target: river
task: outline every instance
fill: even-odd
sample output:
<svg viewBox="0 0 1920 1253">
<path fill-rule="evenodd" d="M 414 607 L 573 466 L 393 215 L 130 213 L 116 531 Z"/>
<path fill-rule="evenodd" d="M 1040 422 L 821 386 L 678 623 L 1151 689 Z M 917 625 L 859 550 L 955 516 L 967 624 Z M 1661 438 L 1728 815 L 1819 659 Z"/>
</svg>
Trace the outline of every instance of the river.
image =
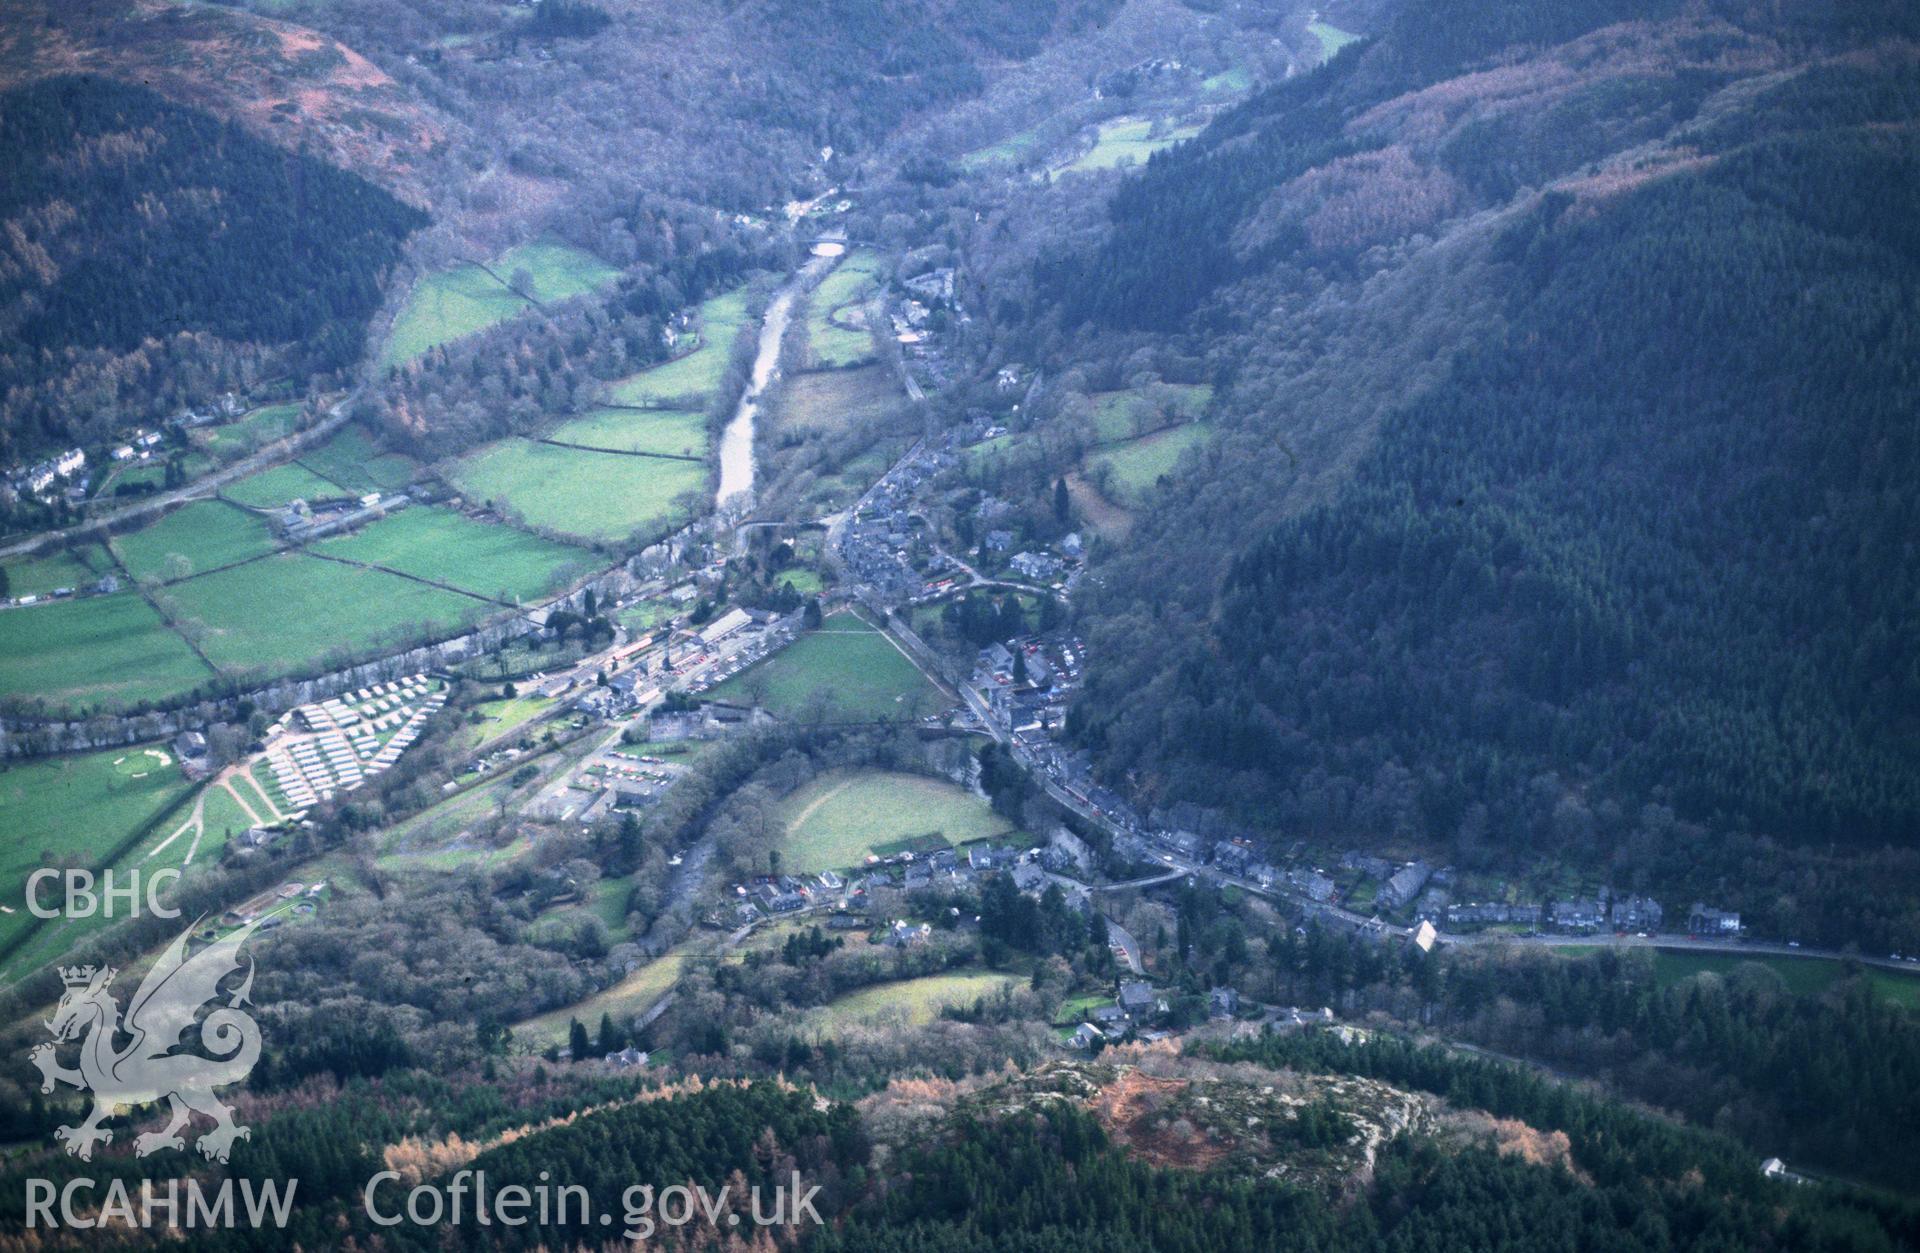
<svg viewBox="0 0 1920 1253">
<path fill-rule="evenodd" d="M 755 478 L 755 422 L 763 392 L 773 380 L 777 369 L 781 343 L 789 324 L 793 305 L 798 296 L 837 262 L 840 250 L 816 250 L 816 254 L 790 278 L 768 305 L 762 323 L 748 386 L 722 432 L 719 449 L 720 474 L 715 496 L 716 512 L 744 515 L 752 507 Z"/>
</svg>

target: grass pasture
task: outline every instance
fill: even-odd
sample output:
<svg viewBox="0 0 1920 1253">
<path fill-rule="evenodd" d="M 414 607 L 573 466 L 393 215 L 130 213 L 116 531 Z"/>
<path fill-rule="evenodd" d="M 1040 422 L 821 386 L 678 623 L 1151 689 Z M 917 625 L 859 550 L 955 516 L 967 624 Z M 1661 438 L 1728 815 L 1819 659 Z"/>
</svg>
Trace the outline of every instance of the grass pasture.
<svg viewBox="0 0 1920 1253">
<path fill-rule="evenodd" d="M 1108 170 L 1125 165 L 1143 165 L 1152 154 L 1198 134 L 1199 126 L 1188 125 L 1163 127 L 1157 134 L 1153 119 L 1129 117 L 1113 119 L 1100 124 L 1093 146 L 1086 152 L 1059 167 L 1057 172 L 1068 173 Z"/>
<path fill-rule="evenodd" d="M 528 931 L 542 939 L 575 933 L 590 922 L 598 922 L 607 940 L 617 943 L 630 938 L 626 908 L 633 886 L 629 878 L 600 879 L 590 886 L 584 899 L 555 909 L 535 920 Z"/>
<path fill-rule="evenodd" d="M 590 552 L 506 526 L 482 522 L 441 507 L 411 507 L 377 520 L 351 534 L 322 541 L 315 550 L 326 555 L 390 569 L 510 603 L 539 597 L 599 564 Z"/>
<path fill-rule="evenodd" d="M 210 785 L 206 788 L 202 804 L 202 836 L 195 856 L 196 864 L 202 859 L 214 860 L 230 836 L 242 833 L 253 825 L 252 819 L 235 798 L 235 794 L 224 787 Z M 270 820 L 270 814 L 260 816 Z"/>
<path fill-rule="evenodd" d="M 380 451 L 366 430 L 349 424 L 323 444 L 302 453 L 298 460 L 303 465 L 340 489 L 335 494 L 359 495 L 371 492 L 396 492 L 404 489 L 414 476 L 415 464 L 403 454 Z"/>
<path fill-rule="evenodd" d="M 779 812 L 788 834 L 782 849 L 782 868 L 801 873 L 863 865 L 868 854 L 887 855 L 899 841 L 937 835 L 949 846 L 1002 834 L 1013 829 L 983 799 L 946 781 L 918 775 L 872 770 L 830 772 L 813 780 L 782 801 Z"/>
<path fill-rule="evenodd" d="M 463 725 L 453 737 L 457 748 L 469 749 L 507 736 L 553 705 L 553 698 L 534 695 L 479 702 L 471 711 L 480 714 L 481 720 Z"/>
<path fill-rule="evenodd" d="M 903 400 L 887 366 L 877 365 L 799 374 L 786 379 L 780 395 L 777 423 L 781 431 L 836 433 L 854 428 L 861 419 L 877 416 Z"/>
<path fill-rule="evenodd" d="M 1828 959 L 1764 955 L 1744 955 L 1676 950 L 1660 950 L 1655 958 L 1655 983 L 1664 988 L 1706 972 L 1725 977 L 1744 964 L 1759 964 L 1777 973 L 1788 990 L 1799 995 L 1819 995 L 1847 976 L 1846 964 Z M 1907 975 L 1876 967 L 1861 967 L 1861 971 L 1877 996 L 1908 1009 L 1920 1009 L 1920 975 Z"/>
<path fill-rule="evenodd" d="M 249 454 L 270 443 L 292 433 L 302 407 L 296 401 L 258 408 L 231 422 L 214 427 L 207 434 L 207 448 L 218 460 L 230 461 Z"/>
<path fill-rule="evenodd" d="M 671 601 L 654 599 L 640 601 L 616 612 L 614 618 L 632 635 L 643 633 L 673 617 L 680 607 Z"/>
<path fill-rule="evenodd" d="M 1076 472 L 1066 477 L 1073 508 L 1084 525 L 1096 534 L 1106 539 L 1123 539 L 1132 526 L 1132 516 L 1123 508 L 1104 498 L 1080 473 Z"/>
<path fill-rule="evenodd" d="M 926 976 L 871 986 L 849 994 L 805 1014 L 802 1020 L 807 1027 L 830 1036 L 853 1026 L 872 1024 L 919 1026 L 935 1021 L 945 1008 L 966 1006 L 984 997 L 992 996 L 1019 982 L 1011 976 L 973 971 Z"/>
<path fill-rule="evenodd" d="M 783 717 L 805 713 L 817 698 L 825 701 L 830 716 L 844 721 L 870 721 L 933 712 L 941 703 L 940 694 L 886 636 L 853 614 L 844 612 L 829 616 L 821 627 L 713 689 L 716 698 L 761 704 Z"/>
<path fill-rule="evenodd" d="M 379 364 L 390 367 L 408 362 L 441 345 L 484 330 L 521 312 L 529 304 L 478 265 L 469 264 L 423 277 L 416 284 L 393 325 Z"/>
<path fill-rule="evenodd" d="M 170 448 L 160 450 L 164 455 L 156 455 L 145 461 L 126 463 L 112 470 L 96 491 L 93 500 L 102 503 L 116 500 L 111 490 L 121 486 L 146 485 L 155 491 L 165 487 L 166 463 L 176 457 L 180 462 L 183 481 L 191 481 L 208 473 L 214 468 L 211 458 L 198 450 L 180 454 Z"/>
<path fill-rule="evenodd" d="M 675 985 L 692 949 L 683 943 L 656 960 L 635 970 L 614 985 L 575 1005 L 541 1015 L 518 1024 L 515 1031 L 537 1045 L 566 1041 L 569 1020 L 576 1018 L 592 1031 L 596 1030 L 602 1013 L 611 1015 L 616 1023 L 624 1023 L 644 1012 Z"/>
<path fill-rule="evenodd" d="M 823 582 L 818 571 L 802 567 L 794 567 L 781 572 L 772 580 L 776 586 L 784 585 L 803 597 L 818 595 L 823 589 Z"/>
<path fill-rule="evenodd" d="M 1089 468 L 1108 467 L 1112 492 L 1122 504 L 1131 503 L 1153 487 L 1158 478 L 1171 472 L 1184 452 L 1203 443 L 1211 432 L 1205 422 L 1192 422 L 1111 447 L 1088 458 Z"/>
<path fill-rule="evenodd" d="M 702 407 L 708 395 L 718 387 L 728 365 L 734 340 L 747 320 L 746 291 L 740 288 L 705 301 L 698 310 L 697 325 L 700 343 L 693 351 L 619 381 L 609 390 L 608 399 L 617 404 L 664 408 L 687 407 L 680 402 L 691 401 L 691 407 Z"/>
<path fill-rule="evenodd" d="M 0 898 L 16 908 L 14 913 L 0 914 L 0 943 L 17 934 L 33 917 L 20 907 L 26 877 L 40 867 L 61 864 L 98 867 L 113 851 L 183 796 L 192 786 L 174 766 L 127 773 L 116 765 L 122 758 L 145 755 L 144 747 L 134 747 L 81 755 L 41 759 L 0 769 L 0 828 L 9 834 L 0 844 Z"/>
<path fill-rule="evenodd" d="M 876 356 L 871 334 L 864 329 L 854 330 L 835 324 L 835 314 L 844 319 L 860 306 L 877 286 L 880 264 L 878 255 L 867 249 L 858 249 L 848 254 L 819 284 L 810 295 L 807 328 L 809 352 L 813 364 L 826 368 L 844 368 L 871 362 Z"/>
<path fill-rule="evenodd" d="M 591 291 L 619 273 L 588 252 L 552 241 L 525 244 L 510 250 L 486 267 L 470 263 L 424 277 L 416 284 L 394 324 L 380 359 L 384 367 L 408 362 L 438 346 L 484 330 L 525 310 L 531 303 L 507 287 L 517 269 L 526 268 L 531 279 L 531 291 L 537 300 L 548 303 Z"/>
<path fill-rule="evenodd" d="M 99 580 L 97 570 L 109 568 L 98 548 L 90 545 L 80 557 L 65 549 L 49 549 L 33 555 L 9 559 L 4 564 L 9 597 L 44 596 L 59 588 L 82 588 Z"/>
<path fill-rule="evenodd" d="M 1199 418 L 1212 399 L 1213 388 L 1206 384 L 1154 384 L 1146 387 L 1096 393 L 1090 398 L 1094 406 L 1096 433 L 1101 442 L 1118 442 L 1177 422 Z"/>
<path fill-rule="evenodd" d="M 620 542 L 638 530 L 665 529 L 683 519 L 689 510 L 676 499 L 685 493 L 703 491 L 708 480 L 705 464 L 563 448 L 511 437 L 480 448 L 447 469 L 447 476 L 468 498 L 511 510 L 530 525 L 592 542 Z"/>
<path fill-rule="evenodd" d="M 1341 29 L 1323 21 L 1316 20 L 1309 23 L 1307 29 L 1320 42 L 1323 59 L 1330 59 L 1348 44 L 1357 41 L 1361 36 Z"/>
<path fill-rule="evenodd" d="M 594 410 L 560 425 L 548 433 L 548 438 L 562 442 L 612 450 L 704 458 L 708 454 L 709 439 L 705 414 L 689 410 L 651 409 L 642 411 L 606 408 Z"/>
<path fill-rule="evenodd" d="M 618 277 L 620 271 L 589 252 L 554 240 L 538 240 L 511 248 L 490 264 L 490 269 L 510 283 L 516 271 L 524 268 L 530 277 L 532 294 L 539 301 L 547 303 L 563 300 L 592 291 Z"/>
<path fill-rule="evenodd" d="M 112 595 L 63 601 L 0 612 L 0 696 L 43 697 L 58 707 L 123 706 L 143 701 L 160 701 L 185 694 L 213 676 L 182 639 L 171 630 L 138 592 L 124 591 Z"/>
<path fill-rule="evenodd" d="M 166 590 L 183 615 L 204 625 L 200 645 L 212 662 L 230 671 L 275 673 L 337 655 L 358 655 L 378 645 L 408 642 L 474 621 L 488 610 L 481 601 L 384 572 L 353 567 L 302 553 L 285 553 L 173 585 Z"/>
<path fill-rule="evenodd" d="M 383 868 L 403 868 L 410 865 L 428 866 L 456 851 L 448 846 L 464 843 L 471 829 L 495 816 L 515 788 L 510 777 L 494 777 L 490 781 L 460 790 L 387 830 L 378 837 Z M 470 857 L 483 857 L 492 850 L 474 845 Z"/>
<path fill-rule="evenodd" d="M 248 476 L 228 485 L 222 492 L 223 497 L 241 505 L 261 509 L 279 508 L 296 499 L 311 501 L 337 498 L 348 494 L 345 490 L 301 465 L 289 462 Z"/>
<path fill-rule="evenodd" d="M 111 542 L 126 570 L 136 578 L 154 577 L 169 581 L 219 569 L 271 553 L 276 543 L 264 522 L 246 511 L 220 500 L 196 501 L 169 513 L 140 530 L 116 536 Z"/>
<path fill-rule="evenodd" d="M 1235 66 L 1211 76 L 1202 82 L 1202 90 L 1209 93 L 1238 93 L 1250 90 L 1253 84 L 1252 74 L 1244 66 Z"/>
<path fill-rule="evenodd" d="M 971 150 L 960 157 L 958 163 L 964 170 L 975 171 L 997 164 L 1013 164 L 1021 162 L 1033 156 L 1039 148 L 1040 140 L 1037 126 L 1011 135 L 1000 141 Z"/>
</svg>

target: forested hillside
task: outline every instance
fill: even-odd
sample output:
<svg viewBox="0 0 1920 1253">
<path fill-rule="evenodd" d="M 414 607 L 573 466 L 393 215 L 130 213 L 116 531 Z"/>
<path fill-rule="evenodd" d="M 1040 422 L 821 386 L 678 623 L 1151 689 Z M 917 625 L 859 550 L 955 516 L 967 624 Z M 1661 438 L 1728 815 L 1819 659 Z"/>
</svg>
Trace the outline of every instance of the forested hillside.
<svg viewBox="0 0 1920 1253">
<path fill-rule="evenodd" d="M 1659 3 L 1561 11 L 1543 28 L 1497 4 L 1435 44 L 1416 4 L 1376 43 L 1250 103 L 1116 196 L 1105 239 L 1039 272 L 1065 327 L 1212 331 L 1230 431 L 1172 480 L 1097 597 L 1094 679 L 1075 726 L 1152 796 L 1225 804 L 1261 825 L 1342 836 L 1433 840 L 1470 861 L 1492 849 L 1555 849 L 1596 861 L 1661 844 L 1680 820 L 1822 846 L 1903 844 L 1920 825 L 1920 627 L 1914 579 L 1920 445 L 1913 423 L 1920 243 L 1904 206 L 1920 200 L 1919 97 L 1902 15 L 1753 20 L 1737 6 L 1671 25 Z M 1550 41 L 1629 16 L 1562 49 L 1512 49 L 1496 71 L 1480 60 L 1505 40 Z M 1394 326 L 1367 306 L 1383 290 L 1397 297 Z M 1287 374 L 1321 376 L 1310 405 Z M 1316 289 L 1329 278 L 1354 302 L 1340 308 Z"/>
<path fill-rule="evenodd" d="M 169 103 L 150 90 L 78 75 L 39 82 L 0 97 L 0 146 L 9 156 L 9 176 L 0 187 L 0 213 L 6 226 L 0 264 L 0 461 L 55 442 L 92 442 L 130 421 L 174 411 L 274 368 L 308 373 L 337 369 L 356 360 L 367 320 L 379 303 L 382 278 L 424 216 L 368 183 L 303 153 L 285 152 L 207 114 Z"/>
</svg>

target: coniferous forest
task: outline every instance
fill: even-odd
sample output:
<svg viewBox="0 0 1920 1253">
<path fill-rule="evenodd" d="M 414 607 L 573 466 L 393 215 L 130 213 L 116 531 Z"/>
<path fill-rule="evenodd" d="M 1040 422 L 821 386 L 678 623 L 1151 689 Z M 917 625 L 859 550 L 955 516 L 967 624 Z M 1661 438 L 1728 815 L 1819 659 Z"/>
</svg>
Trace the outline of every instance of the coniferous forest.
<svg viewBox="0 0 1920 1253">
<path fill-rule="evenodd" d="M 178 382 L 155 368 L 178 356 L 230 387 L 260 372 L 263 361 L 302 374 L 339 370 L 360 356 L 367 321 L 381 301 L 383 279 L 424 215 L 360 178 L 309 155 L 277 148 L 231 122 L 171 102 L 144 88 L 97 77 L 66 75 L 15 89 L 0 99 L 0 149 L 8 153 L 9 175 L 0 189 L 0 212 L 11 224 L 0 269 L 0 394 L 0 449 L 30 449 L 99 438 L 133 415 L 166 413 Z"/>
<path fill-rule="evenodd" d="M 1478 274 L 1486 316 L 1444 340 L 1429 386 L 1360 420 L 1343 477 L 1303 486 L 1324 453 L 1300 443 L 1305 414 L 1229 405 L 1220 448 L 1162 483 L 1161 506 L 1120 557 L 1094 632 L 1119 663 L 1096 674 L 1075 722 L 1084 742 L 1161 798 L 1227 802 L 1244 820 L 1333 835 L 1436 836 L 1469 861 L 1491 848 L 1564 850 L 1603 861 L 1673 815 L 1718 835 L 1823 847 L 1903 845 L 1920 823 L 1920 620 L 1911 543 L 1920 515 L 1913 406 L 1920 241 L 1903 206 L 1920 197 L 1920 155 L 1905 124 L 1920 106 L 1910 74 L 1842 65 L 1761 94 L 1754 109 L 1693 121 L 1699 158 L 1654 177 L 1611 177 L 1589 194 L 1522 196 L 1484 227 Z M 1352 247 L 1314 238 L 1315 222 L 1259 205 L 1260 189 L 1380 143 L 1351 121 L 1388 79 L 1421 82 L 1433 70 L 1393 56 L 1392 30 L 1378 46 L 1250 103 L 1119 193 L 1105 251 L 1042 264 L 1041 289 L 1060 291 L 1064 315 L 1126 325 L 1144 311 L 1232 336 L 1256 300 L 1303 282 L 1305 265 L 1335 272 L 1372 263 Z M 1498 197 L 1554 161 L 1577 170 L 1593 134 L 1694 108 L 1713 78 L 1708 72 L 1616 88 L 1581 107 L 1466 129 L 1439 154 L 1452 182 Z M 1245 396 L 1261 394 L 1257 360 L 1222 366 Z M 1219 261 L 1173 274 L 1175 256 Z"/>
</svg>

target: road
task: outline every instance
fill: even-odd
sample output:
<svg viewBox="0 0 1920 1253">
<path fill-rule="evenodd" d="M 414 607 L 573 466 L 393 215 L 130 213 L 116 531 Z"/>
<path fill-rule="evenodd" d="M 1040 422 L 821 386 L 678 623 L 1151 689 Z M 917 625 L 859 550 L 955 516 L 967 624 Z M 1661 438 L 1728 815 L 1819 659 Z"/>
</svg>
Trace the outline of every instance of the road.
<svg viewBox="0 0 1920 1253">
<path fill-rule="evenodd" d="M 1145 969 L 1140 957 L 1140 948 L 1134 937 L 1109 916 L 1105 919 L 1107 927 L 1109 945 L 1120 951 L 1131 973 L 1144 975 Z"/>
<path fill-rule="evenodd" d="M 1627 948 L 1648 947 L 1757 956 L 1804 957 L 1854 961 L 1884 969 L 1920 974 L 1920 962 L 1865 956 L 1834 949 L 1760 941 L 1720 939 L 1677 934 L 1619 934 L 1514 936 L 1439 932 L 1439 942 L 1454 945 L 1500 944 L 1546 946 L 1588 945 Z M 1302 894 L 1272 890 L 1214 868 L 1162 854 L 1169 872 L 1128 883 L 1093 886 L 1075 884 L 1087 891 L 1109 891 L 1157 885 L 1187 875 L 1204 876 L 1260 896 L 1311 909 L 1353 927 L 1406 933 L 1406 929 L 1327 903 L 1313 902 Z M 1139 834 L 1103 814 L 1058 784 L 992 716 L 982 695 L 963 679 L 944 685 L 957 689 L 974 720 L 1000 743 L 1011 747 L 1014 756 L 1042 786 L 1047 795 L 1068 811 L 1116 836 Z M 923 441 L 918 441 L 869 488 L 852 508 L 822 520 L 828 527 L 826 551 L 835 558 L 844 579 L 847 571 L 836 559 L 845 525 L 899 468 L 918 454 Z M 891 615 L 882 616 L 883 628 L 916 660 L 929 649 Z M 857 598 L 883 611 L 887 607 L 871 586 L 848 578 L 843 586 Z M 1009 587 L 1004 581 L 983 579 L 972 567 L 955 557 L 956 564 L 978 585 L 994 583 Z M 919 390 L 902 364 L 900 374 L 909 392 L 919 399 Z M 1021 590 L 1050 591 L 1021 585 Z"/>
<path fill-rule="evenodd" d="M 1525 937 L 1503 934 L 1439 932 L 1438 940 L 1447 945 L 1592 946 L 1669 949 L 1750 956 L 1775 956 L 1851 960 L 1867 966 L 1920 975 L 1920 962 L 1851 953 L 1836 949 L 1773 942 L 1690 936 L 1683 933 L 1639 934 L 1545 934 Z M 1261 897 L 1307 907 L 1358 928 L 1378 928 L 1402 934 L 1406 929 L 1382 923 L 1376 916 L 1364 915 L 1329 904 L 1312 902 L 1300 894 L 1269 889 L 1213 867 L 1162 854 L 1168 873 L 1127 883 L 1085 887 L 1092 892 L 1156 885 L 1188 874 L 1205 877 Z M 1056 784 L 1016 746 L 1014 755 L 1038 779 L 1049 796 L 1071 812 L 1115 835 L 1132 834 Z M 999 742 L 1010 745 L 1014 739 L 989 717 L 984 701 L 970 685 L 961 684 L 960 690 L 978 719 Z"/>
<path fill-rule="evenodd" d="M 46 546 L 57 545 L 74 536 L 90 533 L 147 515 L 162 512 L 178 504 L 208 496 L 229 483 L 288 459 L 296 452 L 333 434 L 347 421 L 347 411 L 360 392 L 356 389 L 330 407 L 325 417 L 309 429 L 295 433 L 225 467 L 182 486 L 141 498 L 138 502 L 89 517 L 87 521 L 65 529 L 38 533 L 0 548 L 0 558 L 30 554 Z"/>
</svg>

